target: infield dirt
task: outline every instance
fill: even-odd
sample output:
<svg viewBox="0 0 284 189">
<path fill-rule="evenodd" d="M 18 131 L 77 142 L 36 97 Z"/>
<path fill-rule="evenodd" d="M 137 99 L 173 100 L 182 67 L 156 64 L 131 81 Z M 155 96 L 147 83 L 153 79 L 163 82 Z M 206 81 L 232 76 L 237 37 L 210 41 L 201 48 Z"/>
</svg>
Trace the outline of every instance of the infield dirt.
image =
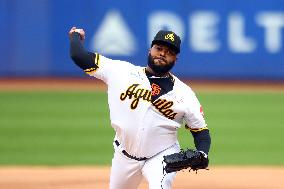
<svg viewBox="0 0 284 189">
<path fill-rule="evenodd" d="M 110 169 L 109 167 L 95 167 L 89 166 L 91 167 L 4 167 L 0 168 L 0 188 L 3 189 L 81 189 L 108 189 Z M 284 189 L 284 167 L 280 168 L 272 167 L 211 167 L 209 171 L 203 170 L 199 171 L 198 173 L 185 171 L 183 172 L 178 172 L 177 176 L 174 182 L 174 189 L 183 189 L 187 188 L 196 189 L 271 189 Z M 138 189 L 144 189 L 148 188 L 147 184 L 144 180 Z"/>
</svg>

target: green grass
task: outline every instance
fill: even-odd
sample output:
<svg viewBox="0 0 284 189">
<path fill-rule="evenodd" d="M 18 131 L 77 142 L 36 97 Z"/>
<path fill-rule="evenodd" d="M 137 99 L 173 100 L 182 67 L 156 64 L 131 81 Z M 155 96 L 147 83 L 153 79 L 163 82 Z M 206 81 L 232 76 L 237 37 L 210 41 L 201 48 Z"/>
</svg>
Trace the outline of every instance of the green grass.
<svg viewBox="0 0 284 189">
<path fill-rule="evenodd" d="M 236 94 L 232 93 L 202 93 L 198 95 L 201 102 L 202 102 L 208 126 L 210 130 L 212 141 L 210 156 L 212 164 L 249 165 L 275 165 L 279 164 L 284 165 L 284 142 L 283 138 L 284 130 L 284 93 L 250 93 L 240 92 Z M 184 140 L 183 139 L 189 136 L 184 132 L 179 132 L 183 148 L 190 139 Z"/>
<path fill-rule="evenodd" d="M 81 92 L 50 92 L 46 93 L 40 92 L 20 92 L 16 93 L 2 92 L 0 95 L 0 107 L 1 111 L 0 120 L 0 164 L 50 164 L 54 165 L 67 164 L 87 164 L 96 163 L 105 164 L 110 163 L 112 151 L 112 140 L 114 133 L 110 125 L 107 103 L 105 94 L 101 93 Z"/>
<path fill-rule="evenodd" d="M 0 165 L 69 165 L 110 164 L 113 152 L 112 143 L 114 132 L 110 125 L 106 93 L 100 92 L 0 92 Z M 284 128 L 284 93 L 250 93 L 240 92 L 236 94 L 232 93 L 205 93 L 197 93 L 203 107 L 212 138 L 212 145 L 210 153 L 210 160 L 212 165 L 284 165 L 284 142 L 283 138 Z M 192 136 L 186 129 L 180 129 L 179 136 L 182 148 L 192 147 Z"/>
</svg>

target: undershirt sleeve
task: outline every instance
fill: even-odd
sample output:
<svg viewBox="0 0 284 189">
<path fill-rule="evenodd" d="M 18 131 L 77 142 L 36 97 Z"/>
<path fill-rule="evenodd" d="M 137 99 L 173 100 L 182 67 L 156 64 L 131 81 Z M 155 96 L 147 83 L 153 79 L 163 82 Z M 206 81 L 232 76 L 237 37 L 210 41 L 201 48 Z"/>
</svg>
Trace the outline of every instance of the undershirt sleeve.
<svg viewBox="0 0 284 189">
<path fill-rule="evenodd" d="M 204 130 L 193 132 L 195 131 L 191 131 L 191 132 L 193 136 L 195 145 L 197 150 L 202 151 L 207 154 L 209 153 L 209 151 L 211 143 L 211 139 L 210 134 L 208 129 L 204 129 Z"/>
<path fill-rule="evenodd" d="M 70 42 L 70 55 L 75 64 L 79 67 L 85 71 L 85 70 L 90 69 L 96 70 L 98 67 L 95 63 L 96 58 L 96 54 L 94 53 L 89 52 L 86 50 L 85 49 L 81 42 L 79 33 L 75 32 L 71 35 Z"/>
</svg>

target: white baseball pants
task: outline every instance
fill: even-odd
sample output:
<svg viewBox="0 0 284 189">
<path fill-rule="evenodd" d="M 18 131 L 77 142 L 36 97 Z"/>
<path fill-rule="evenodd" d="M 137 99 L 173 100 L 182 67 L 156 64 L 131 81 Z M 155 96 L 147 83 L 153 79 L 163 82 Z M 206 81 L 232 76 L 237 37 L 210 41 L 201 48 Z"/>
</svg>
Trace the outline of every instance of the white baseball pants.
<svg viewBox="0 0 284 189">
<path fill-rule="evenodd" d="M 144 161 L 138 161 L 127 157 L 121 152 L 115 144 L 114 146 L 115 150 L 113 159 L 112 160 L 112 165 L 110 179 L 110 189 L 137 189 L 144 176 L 147 181 L 149 185 L 149 189 L 171 189 L 174 178 L 177 173 L 170 173 L 168 174 L 164 173 L 162 161 L 163 161 L 163 156 L 166 155 L 178 152 L 181 150 L 178 144 L 174 144 L 174 145 L 151 158 Z"/>
</svg>

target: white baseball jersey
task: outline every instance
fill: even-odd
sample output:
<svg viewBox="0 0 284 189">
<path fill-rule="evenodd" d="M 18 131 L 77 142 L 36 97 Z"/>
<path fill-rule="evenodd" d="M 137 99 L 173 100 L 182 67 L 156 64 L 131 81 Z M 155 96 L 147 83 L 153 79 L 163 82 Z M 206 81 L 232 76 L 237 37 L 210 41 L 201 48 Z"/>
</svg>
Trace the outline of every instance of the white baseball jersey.
<svg viewBox="0 0 284 189">
<path fill-rule="evenodd" d="M 86 69 L 85 72 L 90 75 L 102 80 L 108 85 L 108 101 L 110 113 L 111 125 L 115 129 L 116 133 L 115 139 L 118 140 L 122 147 L 130 154 L 137 157 L 145 157 L 149 158 L 168 148 L 177 142 L 177 129 L 181 127 L 185 121 L 189 128 L 195 130 L 201 130 L 206 128 L 206 124 L 201 111 L 201 106 L 193 90 L 173 75 L 174 83 L 173 90 L 161 96 L 152 103 L 151 98 L 152 89 L 149 81 L 145 73 L 145 67 L 136 66 L 128 62 L 110 59 L 96 53 L 96 58 L 95 62 L 99 68 Z"/>
</svg>

